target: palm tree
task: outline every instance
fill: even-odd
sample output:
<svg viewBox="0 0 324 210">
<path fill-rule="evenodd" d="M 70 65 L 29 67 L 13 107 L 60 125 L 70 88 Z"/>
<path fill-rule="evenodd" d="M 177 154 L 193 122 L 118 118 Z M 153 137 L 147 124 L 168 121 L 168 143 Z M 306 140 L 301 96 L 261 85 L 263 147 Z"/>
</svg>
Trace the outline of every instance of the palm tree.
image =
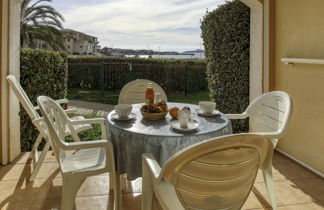
<svg viewBox="0 0 324 210">
<path fill-rule="evenodd" d="M 21 22 L 20 20 L 21 28 L 21 33 L 20 31 L 21 39 L 21 46 L 28 45 L 32 44 L 34 39 L 38 39 L 44 41 L 55 50 L 60 50 L 65 49 L 64 44 L 63 36 L 61 32 L 63 28 L 62 23 L 64 20 L 63 16 L 50 5 L 40 4 L 46 2 L 52 2 L 52 0 L 38 0 L 30 6 L 32 0 L 21 0 Z"/>
</svg>

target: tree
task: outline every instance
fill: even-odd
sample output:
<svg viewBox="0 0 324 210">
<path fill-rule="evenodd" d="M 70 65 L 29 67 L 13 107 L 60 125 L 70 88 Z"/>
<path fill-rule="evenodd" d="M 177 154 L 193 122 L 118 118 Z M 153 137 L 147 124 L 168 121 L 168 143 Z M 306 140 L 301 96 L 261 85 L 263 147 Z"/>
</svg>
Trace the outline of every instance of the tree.
<svg viewBox="0 0 324 210">
<path fill-rule="evenodd" d="M 63 36 L 61 32 L 63 28 L 62 23 L 64 21 L 64 17 L 50 5 L 43 4 L 41 3 L 48 2 L 52 2 L 52 0 L 38 0 L 32 4 L 32 0 L 21 0 L 21 22 L 20 20 L 21 30 L 20 34 L 21 36 L 21 46 L 28 45 L 32 44 L 35 39 L 44 41 L 55 50 L 61 50 L 65 49 Z"/>
</svg>

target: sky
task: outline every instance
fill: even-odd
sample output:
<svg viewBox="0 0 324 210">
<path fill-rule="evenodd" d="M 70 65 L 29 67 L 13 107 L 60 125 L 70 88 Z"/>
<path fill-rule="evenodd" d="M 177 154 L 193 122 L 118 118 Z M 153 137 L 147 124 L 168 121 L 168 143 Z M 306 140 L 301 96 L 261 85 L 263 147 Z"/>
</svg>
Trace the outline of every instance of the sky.
<svg viewBox="0 0 324 210">
<path fill-rule="evenodd" d="M 50 4 L 64 16 L 65 20 L 63 24 L 65 28 L 76 30 L 98 37 L 101 47 L 125 48 L 130 49 L 150 49 L 156 51 L 176 51 L 181 52 L 187 50 L 203 49 L 201 36 L 200 21 L 206 13 L 206 10 L 211 11 L 217 8 L 219 5 L 224 4 L 224 0 L 54 0 Z"/>
</svg>

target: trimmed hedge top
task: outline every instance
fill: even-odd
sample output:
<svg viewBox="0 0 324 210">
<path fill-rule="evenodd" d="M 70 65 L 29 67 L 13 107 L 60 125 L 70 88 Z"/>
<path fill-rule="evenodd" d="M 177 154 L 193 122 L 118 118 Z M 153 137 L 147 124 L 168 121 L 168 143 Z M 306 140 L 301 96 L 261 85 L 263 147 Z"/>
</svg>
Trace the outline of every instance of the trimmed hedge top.
<svg viewBox="0 0 324 210">
<path fill-rule="evenodd" d="M 139 58 L 122 58 L 106 56 L 100 57 L 102 56 L 95 56 L 91 57 L 87 56 L 69 56 L 68 59 L 68 63 L 100 63 L 104 62 L 105 63 L 124 62 L 140 64 L 169 64 L 190 65 L 200 65 L 198 66 L 206 65 L 206 61 L 204 60 L 190 60 L 170 59 L 159 59 L 153 58 L 149 59 Z"/>
<path fill-rule="evenodd" d="M 61 99 L 66 97 L 67 91 L 67 68 L 66 55 L 58 52 L 52 51 L 22 49 L 20 60 L 21 64 L 20 73 L 20 84 L 33 104 L 36 106 L 36 100 L 38 96 L 43 95 L 48 96 L 54 99 Z M 20 111 L 21 123 L 21 151 L 30 151 L 35 141 L 38 134 L 28 115 L 25 111 L 21 105 Z"/>
<path fill-rule="evenodd" d="M 45 95 L 55 99 L 65 98 L 67 91 L 67 58 L 66 54 L 61 53 L 54 51 L 37 50 L 25 49 L 21 49 L 21 56 L 20 79 L 20 83 L 26 92 L 32 102 L 36 105 L 36 100 L 39 95 Z"/>
<path fill-rule="evenodd" d="M 217 102 L 218 109 L 225 113 L 242 113 L 247 107 L 249 103 L 249 67 L 250 35 L 250 9 L 240 1 L 236 0 L 234 1 L 228 2 L 211 12 L 207 12 L 201 23 L 202 36 L 206 53 L 207 67 L 207 73 L 208 83 L 211 94 L 211 98 Z M 233 123 L 234 132 L 247 130 L 247 122 Z"/>
</svg>

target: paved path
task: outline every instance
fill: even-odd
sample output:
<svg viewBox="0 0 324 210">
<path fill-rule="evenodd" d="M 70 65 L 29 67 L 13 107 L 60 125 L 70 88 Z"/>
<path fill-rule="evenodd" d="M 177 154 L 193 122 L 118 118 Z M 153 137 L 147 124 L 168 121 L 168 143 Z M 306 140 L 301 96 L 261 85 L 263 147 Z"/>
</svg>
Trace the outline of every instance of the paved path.
<svg viewBox="0 0 324 210">
<path fill-rule="evenodd" d="M 90 102 L 74 100 L 69 100 L 68 106 L 70 107 L 68 108 L 75 108 L 78 110 L 78 114 L 85 115 L 89 115 L 101 117 L 106 117 L 110 111 L 111 111 L 114 109 L 114 105 L 98 103 L 94 102 Z"/>
</svg>

